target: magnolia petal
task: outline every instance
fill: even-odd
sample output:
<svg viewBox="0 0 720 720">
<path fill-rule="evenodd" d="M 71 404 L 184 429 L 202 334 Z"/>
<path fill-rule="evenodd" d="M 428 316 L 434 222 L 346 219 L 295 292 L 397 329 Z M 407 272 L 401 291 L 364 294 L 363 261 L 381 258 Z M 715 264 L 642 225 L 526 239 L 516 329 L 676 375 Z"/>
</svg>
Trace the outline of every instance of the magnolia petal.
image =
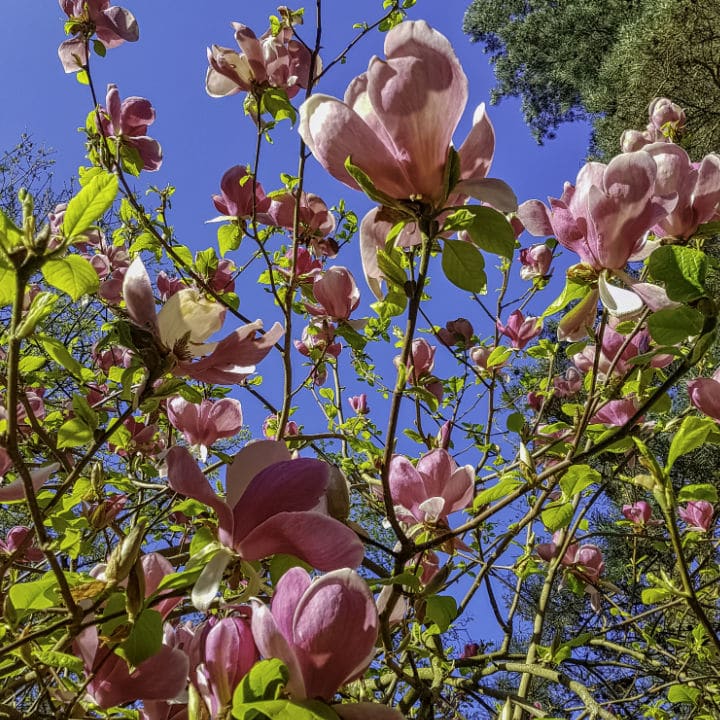
<svg viewBox="0 0 720 720">
<path fill-rule="evenodd" d="M 0 502 L 10 502 L 24 500 L 25 496 L 24 484 L 22 478 L 21 478 L 0 488 Z M 32 486 L 36 492 L 47 482 L 53 473 L 57 471 L 60 467 L 58 463 L 53 464 L 39 468 L 30 472 Z"/>
<path fill-rule="evenodd" d="M 518 210 L 518 203 L 516 195 L 509 185 L 500 179 L 490 178 L 470 179 L 462 180 L 456 184 L 453 192 L 468 196 L 490 205 L 501 212 L 514 212 Z"/>
<path fill-rule="evenodd" d="M 405 198 L 412 194 L 412 185 L 394 156 L 358 114 L 344 103 L 332 97 L 316 93 L 301 105 L 299 131 L 301 136 L 322 166 L 334 177 L 354 189 L 361 189 L 345 168 L 345 162 L 348 158 L 368 175 L 378 189 L 394 198 Z"/>
<path fill-rule="evenodd" d="M 378 615 L 374 600 L 364 580 L 354 571 L 344 568 L 327 574 L 315 580 L 301 598 L 295 612 L 293 627 L 293 640 L 299 648 L 297 654 L 302 668 L 308 696 L 329 700 L 340 686 L 353 679 L 363 672 L 373 657 L 378 630 Z"/>
<path fill-rule="evenodd" d="M 404 720 L 404 716 L 397 710 L 384 705 L 368 702 L 354 703 L 334 704 L 331 707 L 342 720 Z"/>
<path fill-rule="evenodd" d="M 481 103 L 476 109 L 473 116 L 473 125 L 468 135 L 458 151 L 461 169 L 460 177 L 465 180 L 485 178 L 490 169 L 493 158 L 495 146 L 495 135 L 493 126 L 487 114 L 485 103 Z"/>
<path fill-rule="evenodd" d="M 230 551 L 222 547 L 211 559 L 205 566 L 196 581 L 191 594 L 191 600 L 193 605 L 201 612 L 207 612 L 216 596 L 225 571 L 233 557 Z"/>
<path fill-rule="evenodd" d="M 128 314 L 131 320 L 142 328 L 158 329 L 158 318 L 155 308 L 155 301 L 149 276 L 140 256 L 137 256 L 127 269 L 123 279 L 122 292 Z"/>
<path fill-rule="evenodd" d="M 218 535 L 220 542 L 230 548 L 232 541 L 233 519 L 231 508 L 216 495 L 205 476 L 201 471 L 195 461 L 186 449 L 175 445 L 168 452 L 166 458 L 168 470 L 168 484 L 176 492 L 184 496 L 197 500 L 215 510 L 218 517 Z"/>
<path fill-rule="evenodd" d="M 446 502 L 447 514 L 464 509 L 469 505 L 473 498 L 474 492 L 474 486 L 475 472 L 472 465 L 465 465 L 458 468 L 454 471 L 445 485 L 442 494 Z"/>
<path fill-rule="evenodd" d="M 58 49 L 58 55 L 63 67 L 65 73 L 74 73 L 84 68 L 87 64 L 87 54 L 85 42 L 82 38 L 74 37 L 61 43 Z"/>
<path fill-rule="evenodd" d="M 284 637 L 293 638 L 293 623 L 295 612 L 303 595 L 311 585 L 312 580 L 308 572 L 300 567 L 292 567 L 284 574 L 277 583 L 271 606 L 272 615 Z"/>
<path fill-rule="evenodd" d="M 385 240 L 393 225 L 389 220 L 381 217 L 382 208 L 375 208 L 364 216 L 360 226 L 360 251 L 362 264 L 366 282 L 376 298 L 383 299 L 382 288 L 381 284 L 383 277 L 377 262 L 377 252 L 385 247 Z"/>
<path fill-rule="evenodd" d="M 611 284 L 606 280 L 606 273 L 601 273 L 598 279 L 598 287 L 600 299 L 603 304 L 612 315 L 621 318 L 628 318 L 640 312 L 643 307 L 643 302 L 638 295 L 631 291 Z"/>
<path fill-rule="evenodd" d="M 529 200 L 518 206 L 517 215 L 523 224 L 525 228 L 531 235 L 539 237 L 546 237 L 554 234 L 553 226 L 550 221 L 550 214 L 548 209 L 540 200 Z"/>
<path fill-rule="evenodd" d="M 188 349 L 192 351 L 193 345 L 201 347 L 210 336 L 219 331 L 223 324 L 226 310 L 220 303 L 209 301 L 196 290 L 188 288 L 179 291 L 169 298 L 158 314 L 157 319 L 160 337 L 165 346 L 172 350 L 176 343 L 187 338 L 188 342 Z"/>
<path fill-rule="evenodd" d="M 699 411 L 719 422 L 720 422 L 720 382 L 714 378 L 707 378 L 703 377 L 690 381 L 687 385 L 688 394 L 691 402 Z"/>
<path fill-rule="evenodd" d="M 252 604 L 253 608 L 251 627 L 256 644 L 262 656 L 267 659 L 272 658 L 280 659 L 287 667 L 289 672 L 288 682 L 285 689 L 290 696 L 297 699 L 303 699 L 307 697 L 303 676 L 298 659 L 291 645 L 278 626 L 271 612 L 263 602 L 254 599 Z"/>
<path fill-rule="evenodd" d="M 294 555 L 317 569 L 325 571 L 334 570 L 340 567 L 359 567 L 364 555 L 364 548 L 362 543 L 352 530 L 336 520 L 320 512 L 307 511 L 305 512 L 279 512 L 258 525 L 237 544 L 236 549 L 241 556 L 248 560 L 258 560 L 280 553 Z"/>
<path fill-rule="evenodd" d="M 291 455 L 284 442 L 273 440 L 258 440 L 250 443 L 237 453 L 226 471 L 226 499 L 229 506 L 234 508 L 251 482 L 261 471 L 273 464 L 291 460 Z"/>
<path fill-rule="evenodd" d="M 205 88 L 208 95 L 216 98 L 229 96 L 240 92 L 244 89 L 240 87 L 230 78 L 214 69 L 213 67 L 209 67 L 206 74 L 205 83 Z"/>
<path fill-rule="evenodd" d="M 418 506 L 428 497 L 425 487 L 425 481 L 418 471 L 407 458 L 401 455 L 395 455 L 391 460 L 389 472 L 389 482 L 393 503 L 402 506 L 416 515 Z"/>
<path fill-rule="evenodd" d="M 419 504 L 418 509 L 424 516 L 423 521 L 431 523 L 436 523 L 443 515 L 447 515 L 445 508 L 446 503 L 444 497 L 430 497 Z"/>
<path fill-rule="evenodd" d="M 136 19 L 132 13 L 126 9 L 118 6 L 110 6 L 102 12 L 105 27 L 101 27 L 100 23 L 96 23 L 96 34 L 106 47 L 110 48 L 115 47 L 125 41 L 132 42 L 139 40 L 139 29 Z"/>
<path fill-rule="evenodd" d="M 235 532 L 233 541 L 236 546 L 249 533 L 278 512 L 293 512 L 310 510 L 316 506 L 320 498 L 324 494 L 328 484 L 329 466 L 324 461 L 308 458 L 300 458 L 295 460 L 274 463 L 266 467 L 251 479 L 233 510 Z M 231 479 L 237 471 L 229 471 Z"/>
</svg>

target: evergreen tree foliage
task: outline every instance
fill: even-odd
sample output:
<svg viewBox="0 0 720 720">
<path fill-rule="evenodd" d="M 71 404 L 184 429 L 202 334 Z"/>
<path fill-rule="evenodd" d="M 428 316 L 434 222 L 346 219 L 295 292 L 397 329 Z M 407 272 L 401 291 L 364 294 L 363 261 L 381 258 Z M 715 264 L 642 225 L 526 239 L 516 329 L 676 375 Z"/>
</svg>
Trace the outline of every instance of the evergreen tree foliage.
<svg viewBox="0 0 720 720">
<path fill-rule="evenodd" d="M 720 147 L 720 5 L 702 0 L 514 0 L 473 0 L 466 14 L 464 28 L 474 41 L 481 42 L 495 69 L 497 84 L 492 94 L 492 103 L 507 97 L 520 97 L 525 118 L 538 142 L 554 137 L 556 128 L 564 122 L 587 118 L 593 122 L 592 153 L 610 157 L 618 151 L 619 137 L 624 129 L 644 125 L 648 104 L 658 96 L 669 97 L 685 108 L 693 132 L 683 143 L 690 155 L 697 158 Z"/>
</svg>

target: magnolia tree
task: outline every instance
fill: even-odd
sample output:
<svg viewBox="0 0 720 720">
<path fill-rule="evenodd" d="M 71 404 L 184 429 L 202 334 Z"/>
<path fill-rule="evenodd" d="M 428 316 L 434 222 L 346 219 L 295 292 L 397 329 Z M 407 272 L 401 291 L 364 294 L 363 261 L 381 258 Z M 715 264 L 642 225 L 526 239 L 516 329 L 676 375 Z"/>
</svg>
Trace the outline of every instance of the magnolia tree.
<svg viewBox="0 0 720 720">
<path fill-rule="evenodd" d="M 210 47 L 205 89 L 213 98 L 240 95 L 258 146 L 217 180 L 218 246 L 192 254 L 168 223 L 168 189 L 150 211 L 133 187 L 163 163 L 150 99 L 121 96 L 114 83 L 99 95 L 99 57 L 140 35 L 134 14 L 105 0 L 60 0 L 69 37 L 58 49 L 63 68 L 88 87 L 87 165 L 79 169 L 80 191 L 47 217 L 37 217 L 30 193 L 20 192 L 21 215 L 0 214 L 0 303 L 3 307 L 0 414 L 1 592 L 0 713 L 3 717 L 298 720 L 425 718 L 716 718 L 720 712 L 717 475 L 689 483 L 678 469 L 720 440 L 720 372 L 712 373 L 717 306 L 707 288 L 716 266 L 707 252 L 719 224 L 720 157 L 691 160 L 681 146 L 684 112 L 667 99 L 654 101 L 645 131 L 629 130 L 610 164 L 587 163 L 558 199 L 518 201 L 506 182 L 488 177 L 496 139 L 484 105 L 457 150 L 452 137 L 468 102 L 467 78 L 448 40 L 425 22 L 404 18 L 413 1 L 386 0 L 384 14 L 359 28 L 338 57 L 322 57 L 321 2 L 313 31 L 300 27 L 303 12 L 280 7 L 264 34 L 233 22 L 237 48 Z M 315 92 L 363 35 L 385 31 L 385 58 L 374 57 L 340 99 Z M 312 161 L 345 185 L 348 201 L 364 192 L 376 205 L 359 223 L 343 201 L 331 207 L 306 184 L 305 166 Z M 278 132 L 298 132 L 298 162 L 271 191 L 259 162 L 260 148 Z M 274 299 L 262 321 L 243 316 L 237 300 L 260 292 Z M 247 431 L 242 416 L 249 403 L 268 415 L 262 438 Z M 436 287 L 465 316 L 449 320 L 431 296 Z M 559 298 L 546 289 L 553 267 L 567 278 Z M 499 282 L 488 282 L 487 262 L 497 265 Z M 516 382 L 520 371 L 533 378 L 531 389 Z M 259 382 L 265 365 L 274 382 Z"/>
</svg>

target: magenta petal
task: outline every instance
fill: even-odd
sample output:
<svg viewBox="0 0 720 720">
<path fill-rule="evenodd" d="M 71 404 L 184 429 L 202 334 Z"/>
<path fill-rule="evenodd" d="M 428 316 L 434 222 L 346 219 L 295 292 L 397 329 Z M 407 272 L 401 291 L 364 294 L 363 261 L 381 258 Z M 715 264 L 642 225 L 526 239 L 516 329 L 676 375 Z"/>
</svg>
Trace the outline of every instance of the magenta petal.
<svg viewBox="0 0 720 720">
<path fill-rule="evenodd" d="M 436 449 L 424 455 L 418 462 L 416 468 L 422 477 L 425 489 L 425 499 L 435 497 L 440 497 L 444 496 L 443 490 L 446 482 L 450 477 L 455 468 L 455 464 L 447 451 L 443 449 Z"/>
<path fill-rule="evenodd" d="M 305 686 L 299 662 L 289 638 L 285 637 L 278 626 L 270 610 L 262 603 L 256 600 L 253 603 L 253 610 L 251 622 L 252 633 L 258 648 L 262 656 L 267 659 L 272 658 L 280 659 L 287 667 L 289 672 L 289 678 L 286 688 L 289 695 L 294 698 L 301 699 L 306 698 Z"/>
<path fill-rule="evenodd" d="M 171 700 L 178 696 L 186 687 L 189 665 L 188 657 L 184 652 L 163 645 L 158 653 L 139 665 L 139 667 L 130 675 L 125 661 L 108 651 L 111 656 L 101 665 L 89 689 L 96 702 L 103 708 L 107 708 L 138 700 Z"/>
<path fill-rule="evenodd" d="M 335 704 L 331 706 L 337 715 L 343 720 L 404 720 L 404 716 L 397 710 L 384 705 L 370 702 L 361 702 L 359 703 L 351 703 Z"/>
<path fill-rule="evenodd" d="M 417 519 L 423 518 L 417 507 L 428 498 L 423 478 L 406 457 L 396 454 L 391 460 L 389 474 L 389 482 L 393 503 L 401 506 L 412 512 Z"/>
<path fill-rule="evenodd" d="M 167 575 L 172 574 L 175 570 L 172 564 L 163 556 L 158 553 L 149 553 L 142 556 L 141 562 L 145 579 L 145 594 L 146 598 L 154 594 L 163 578 Z M 182 597 L 177 597 L 169 598 L 153 606 L 164 618 L 182 601 Z"/>
<path fill-rule="evenodd" d="M 214 510 L 218 517 L 218 534 L 220 542 L 228 547 L 232 546 L 233 517 L 230 507 L 218 497 L 212 489 L 207 479 L 198 466 L 196 462 L 185 448 L 175 446 L 168 451 L 166 459 L 168 468 L 168 484 L 175 492 L 203 503 Z"/>
<path fill-rule="evenodd" d="M 295 611 L 303 595 L 310 586 L 312 581 L 309 573 L 300 567 L 292 567 L 280 579 L 277 584 L 271 607 L 272 614 L 282 634 L 287 638 L 293 638 L 293 622 Z"/>
<path fill-rule="evenodd" d="M 135 148 L 139 154 L 143 164 L 142 169 L 149 172 L 156 171 L 162 166 L 162 150 L 158 141 L 146 136 L 131 137 L 126 140 L 127 144 Z"/>
<path fill-rule="evenodd" d="M 298 459 L 275 463 L 265 468 L 252 479 L 233 509 L 235 533 L 233 543 L 238 544 L 248 533 L 278 512 L 310 510 L 315 507 L 327 488 L 329 467 L 324 461 L 307 458 Z"/>
<path fill-rule="evenodd" d="M 337 689 L 363 672 L 372 658 L 378 631 L 378 615 L 374 600 L 365 582 L 358 574 L 346 568 L 325 575 L 315 580 L 302 598 L 295 612 L 293 639 L 298 647 L 297 654 L 302 668 L 308 697 L 330 700 Z"/>
<path fill-rule="evenodd" d="M 443 489 L 442 495 L 446 501 L 445 510 L 445 514 L 449 514 L 458 510 L 464 509 L 469 505 L 473 498 L 474 492 L 474 481 L 475 475 L 473 467 L 469 465 L 465 465 L 456 469 L 452 474 Z"/>
<path fill-rule="evenodd" d="M 228 467 L 226 473 L 226 499 L 229 506 L 234 508 L 252 480 L 263 470 L 272 464 L 290 460 L 291 456 L 284 442 L 273 440 L 262 440 L 252 442 L 247 445 L 235 455 L 233 461 Z"/>
<path fill-rule="evenodd" d="M 305 512 L 280 512 L 267 519 L 242 538 L 235 548 L 239 554 L 247 560 L 258 560 L 280 553 L 293 555 L 322 571 L 334 570 L 341 567 L 359 567 L 364 555 L 364 546 L 352 530 L 336 520 L 316 511 Z"/>
<path fill-rule="evenodd" d="M 714 379 L 708 378 L 698 378 L 688 383 L 687 387 L 691 403 L 701 412 L 719 422 L 720 422 L 720 382 Z"/>
</svg>

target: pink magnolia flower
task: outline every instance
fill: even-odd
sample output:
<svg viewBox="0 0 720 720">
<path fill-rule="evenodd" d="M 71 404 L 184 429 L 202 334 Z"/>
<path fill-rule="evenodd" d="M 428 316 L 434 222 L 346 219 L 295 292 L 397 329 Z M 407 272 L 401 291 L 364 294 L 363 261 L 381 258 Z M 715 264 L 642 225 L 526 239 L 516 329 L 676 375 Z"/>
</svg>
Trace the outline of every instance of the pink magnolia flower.
<svg viewBox="0 0 720 720">
<path fill-rule="evenodd" d="M 572 543 L 568 547 L 560 562 L 571 569 L 579 578 L 596 585 L 605 566 L 601 549 L 593 544 L 582 544 Z M 538 544 L 535 549 L 539 556 L 547 563 L 559 554 L 560 532 L 553 534 L 553 542 Z"/>
<path fill-rule="evenodd" d="M 93 701 L 103 709 L 139 700 L 172 700 L 179 696 L 186 687 L 188 668 L 188 659 L 186 653 L 163 644 L 157 653 L 140 664 L 131 674 L 126 661 L 101 642 L 96 625 L 84 629 L 75 639 L 75 651 L 83 659 L 88 676 L 93 678 L 85 689 Z"/>
<path fill-rule="evenodd" d="M 653 158 L 658 168 L 658 173 L 655 188 L 656 194 L 663 196 L 677 195 L 678 201 L 674 209 L 657 223 L 651 230 L 657 235 L 687 239 L 694 234 L 700 225 L 709 221 L 714 217 L 720 202 L 720 157 L 714 154 L 706 155 L 699 164 L 691 161 L 685 150 L 673 143 L 660 142 L 645 146 L 643 150 Z"/>
<path fill-rule="evenodd" d="M 524 280 L 531 280 L 535 278 L 543 278 L 549 275 L 550 268 L 552 261 L 552 251 L 546 244 L 542 243 L 525 248 L 520 251 L 519 259 L 521 264 L 520 277 Z"/>
<path fill-rule="evenodd" d="M 278 420 L 278 415 L 270 415 L 264 419 L 262 427 L 263 437 L 270 439 L 274 439 L 276 435 Z M 294 421 L 291 420 L 286 423 L 282 437 L 290 437 L 300 435 L 300 430 L 298 424 Z"/>
<path fill-rule="evenodd" d="M 553 380 L 554 393 L 561 398 L 568 397 L 574 395 L 582 389 L 583 383 L 583 378 L 579 371 L 574 367 L 570 367 L 566 371 L 563 376 L 557 377 Z"/>
<path fill-rule="evenodd" d="M 542 319 L 538 317 L 528 316 L 524 316 L 521 310 L 515 310 L 509 317 L 507 325 L 502 324 L 498 319 L 496 324 L 499 332 L 510 339 L 512 346 L 517 349 L 522 349 L 533 339 L 541 334 L 543 327 Z"/>
<path fill-rule="evenodd" d="M 165 271 L 160 271 L 156 279 L 156 283 L 160 298 L 164 303 L 173 295 L 182 290 L 188 287 L 180 277 L 169 277 Z"/>
<path fill-rule="evenodd" d="M 278 322 L 266 333 L 259 338 L 255 338 L 256 331 L 261 331 L 263 326 L 260 320 L 240 327 L 218 343 L 206 343 L 207 339 L 222 327 L 226 309 L 218 303 L 207 300 L 198 291 L 189 288 L 177 292 L 164 304 L 159 313 L 155 309 L 155 302 L 149 277 L 141 260 L 138 256 L 127 270 L 123 286 L 123 294 L 131 322 L 151 333 L 170 371 L 179 376 L 188 376 L 204 382 L 222 384 L 239 383 L 255 370 L 255 364 L 265 357 L 284 332 Z M 193 357 L 202 359 L 193 362 Z"/>
<path fill-rule="evenodd" d="M 700 532 L 708 532 L 712 526 L 714 511 L 713 505 L 709 501 L 700 500 L 698 501 L 689 501 L 686 506 L 678 508 L 678 515 L 686 522 L 689 530 Z"/>
<path fill-rule="evenodd" d="M 622 508 L 622 513 L 625 518 L 637 525 L 643 526 L 649 524 L 652 514 L 652 507 L 645 501 L 638 501 L 632 504 L 625 504 Z"/>
<path fill-rule="evenodd" d="M 185 448 L 175 446 L 167 454 L 168 482 L 171 488 L 180 494 L 202 502 L 214 510 L 218 517 L 218 536 L 220 543 L 246 560 L 259 560 L 278 553 L 293 554 L 319 570 L 332 570 L 342 567 L 359 565 L 364 555 L 363 545 L 353 531 L 327 514 L 325 496 L 329 486 L 329 466 L 320 460 L 301 458 L 292 461 L 284 442 L 265 440 L 249 444 L 238 453 L 226 473 L 226 498 L 222 499 L 216 495 L 205 476 Z M 222 553 L 214 564 L 210 563 L 199 580 L 193 597 L 197 605 L 208 607 L 215 594 L 220 579 L 231 558 L 227 553 Z"/>
<path fill-rule="evenodd" d="M 228 259 L 220 259 L 216 268 L 209 279 L 210 287 L 218 293 L 235 292 L 235 273 L 237 269 L 234 262 Z"/>
<path fill-rule="evenodd" d="M 369 410 L 367 400 L 367 396 L 365 393 L 361 393 L 360 395 L 348 397 L 348 401 L 352 409 L 356 414 L 360 415 L 364 415 L 368 414 Z"/>
<path fill-rule="evenodd" d="M 41 549 L 36 546 L 34 540 L 34 533 L 30 528 L 23 526 L 16 526 L 8 530 L 4 540 L 0 538 L 0 553 L 4 553 L 10 555 L 16 554 L 16 559 L 31 562 L 36 562 L 44 560 L 44 554 Z"/>
<path fill-rule="evenodd" d="M 473 467 L 469 465 L 459 467 L 445 449 L 435 449 L 420 458 L 416 467 L 404 456 L 396 455 L 391 459 L 389 479 L 392 497 L 398 518 L 409 523 L 447 524 L 447 519 L 450 514 L 467 507 L 473 496 L 475 473 Z"/>
<path fill-rule="evenodd" d="M 311 314 L 320 315 L 325 315 L 335 320 L 348 320 L 351 314 L 359 305 L 360 293 L 352 274 L 347 268 L 340 266 L 334 266 L 325 271 L 322 275 L 316 276 L 313 286 L 313 293 L 318 304 L 306 304 L 306 308 Z"/>
<path fill-rule="evenodd" d="M 256 217 L 266 212 L 271 207 L 271 200 L 266 196 L 262 185 L 258 182 L 253 182 L 252 176 L 244 166 L 236 165 L 225 172 L 221 180 L 221 194 L 211 196 L 216 208 L 222 215 L 214 220 L 251 218 L 254 212 Z"/>
<path fill-rule="evenodd" d="M 410 354 L 408 358 L 407 365 L 410 375 L 408 381 L 417 385 L 423 377 L 427 376 L 433 371 L 436 347 L 428 343 L 424 338 L 413 340 Z M 396 356 L 393 361 L 397 368 L 400 364 L 401 356 Z"/>
<path fill-rule="evenodd" d="M 334 357 L 338 357 L 342 349 L 341 342 L 335 342 L 336 332 L 336 325 L 325 321 L 315 321 L 306 326 L 303 330 L 301 341 L 293 341 L 296 348 L 303 356 L 308 357 L 312 356 L 316 350 L 320 354 L 330 355 Z"/>
<path fill-rule="evenodd" d="M 232 700 L 232 693 L 242 679 L 260 657 L 250 627 L 250 621 L 247 615 L 251 608 L 244 608 L 245 617 L 225 617 L 214 623 L 204 635 L 202 645 L 202 654 L 199 665 L 196 669 L 194 683 L 198 687 L 212 717 L 219 717 L 221 712 Z"/>
<path fill-rule="evenodd" d="M 456 320 L 448 321 L 445 327 L 438 330 L 437 335 L 440 340 L 448 347 L 458 345 L 465 348 L 474 334 L 474 329 L 471 323 L 465 318 L 457 318 Z"/>
<path fill-rule="evenodd" d="M 189 444 L 200 446 L 202 461 L 206 460 L 208 448 L 218 440 L 236 435 L 242 427 L 243 419 L 241 406 L 239 401 L 231 398 L 224 398 L 216 401 L 205 399 L 198 405 L 187 401 L 181 397 L 177 396 L 167 400 L 167 408 L 168 418 L 172 425 L 182 433 Z"/>
<path fill-rule="evenodd" d="M 252 30 L 243 24 L 234 22 L 235 38 L 243 53 L 239 53 L 231 49 L 214 45 L 206 51 L 210 66 L 206 76 L 206 91 L 212 97 L 221 97 L 270 87 L 283 88 L 291 99 L 303 88 L 307 88 L 310 79 L 311 55 L 306 46 L 293 38 L 293 25 L 297 20 L 286 10 L 281 7 L 282 26 L 275 35 L 270 29 L 259 40 Z"/>
<path fill-rule="evenodd" d="M 391 198 L 400 200 L 414 198 L 432 206 L 444 202 L 448 189 L 444 187 L 445 171 L 452 135 L 463 113 L 468 96 L 467 79 L 449 41 L 423 21 L 400 23 L 385 36 L 385 61 L 376 57 L 371 60 L 367 72 L 353 79 L 342 101 L 325 95 L 315 94 L 301 105 L 300 134 L 316 158 L 331 175 L 354 189 L 360 189 L 344 167 L 348 157 L 369 176 L 378 190 Z M 463 181 L 481 187 L 490 166 L 494 149 L 494 132 L 482 106 L 470 134 L 459 150 L 461 165 L 461 181 L 455 190 L 462 193 Z"/>
<path fill-rule="evenodd" d="M 128 501 L 128 496 L 124 494 L 112 493 L 105 499 L 90 505 L 83 503 L 84 507 L 83 512 L 92 528 L 99 530 L 108 527 L 122 510 Z"/>
<path fill-rule="evenodd" d="M 692 404 L 701 412 L 720 423 L 720 368 L 719 366 L 711 378 L 703 377 L 692 380 L 687 385 L 689 397 Z"/>
<path fill-rule="evenodd" d="M 261 654 L 267 658 L 279 658 L 289 669 L 289 679 L 286 690 L 293 699 L 313 698 L 329 701 L 341 686 L 361 676 L 374 656 L 378 627 L 378 615 L 374 600 L 364 580 L 354 571 L 346 568 L 337 570 L 312 580 L 309 574 L 303 568 L 295 567 L 284 574 L 277 584 L 270 609 L 255 600 L 252 621 L 252 632 Z"/>
<path fill-rule="evenodd" d="M 322 271 L 322 262 L 314 257 L 304 246 L 297 247 L 297 255 L 294 256 L 292 247 L 286 252 L 285 257 L 289 259 L 291 264 L 295 263 L 295 276 L 298 281 L 302 283 L 313 282 L 315 277 Z M 291 273 L 284 269 L 279 270 L 286 276 L 290 277 Z"/>
<path fill-rule="evenodd" d="M 616 156 L 608 165 L 595 162 L 587 163 L 579 172 L 574 186 L 566 182 L 561 199 L 550 198 L 548 208 L 538 200 L 531 200 L 522 204 L 518 210 L 518 215 L 529 232 L 537 236 L 555 235 L 560 244 L 579 255 L 582 262 L 597 270 L 620 270 L 642 250 L 645 242 L 645 233 L 676 206 L 677 196 L 661 197 L 656 194 L 657 165 L 649 154 L 639 151 Z"/>
<path fill-rule="evenodd" d="M 148 99 L 137 97 L 130 97 L 121 102 L 117 86 L 109 83 L 106 98 L 106 108 L 100 108 L 99 115 L 101 127 L 97 129 L 107 137 L 113 138 L 122 146 L 128 147 L 136 151 L 142 164 L 139 169 L 149 171 L 155 171 L 159 169 L 162 163 L 162 153 L 159 143 L 155 140 L 147 136 L 147 128 L 155 121 L 155 111 Z"/>
<path fill-rule="evenodd" d="M 618 427 L 625 425 L 636 414 L 638 407 L 638 403 L 634 397 L 621 398 L 623 399 L 612 400 L 604 404 L 590 419 L 590 424 L 595 423 Z"/>
<path fill-rule="evenodd" d="M 684 110 L 679 106 L 667 98 L 655 98 L 650 105 L 648 111 L 650 121 L 657 130 L 664 132 L 667 126 L 670 126 L 675 132 L 684 128 L 686 121 L 686 116 Z"/>
<path fill-rule="evenodd" d="M 298 209 L 299 237 L 306 241 L 326 237 L 334 231 L 336 224 L 335 218 L 323 200 L 315 194 L 302 192 Z M 296 196 L 288 192 L 277 195 L 273 195 L 271 205 L 266 213 L 272 225 L 290 230 L 294 229 L 295 216 L 297 201 Z"/>
<path fill-rule="evenodd" d="M 76 72 L 87 65 L 87 42 L 94 33 L 106 48 L 114 48 L 126 41 L 138 41 L 139 31 L 135 17 L 126 9 L 116 6 L 110 6 L 109 0 L 59 0 L 60 7 L 68 16 L 70 23 L 69 33 L 75 36 L 65 41 L 58 47 L 58 54 L 66 73 Z"/>
</svg>

